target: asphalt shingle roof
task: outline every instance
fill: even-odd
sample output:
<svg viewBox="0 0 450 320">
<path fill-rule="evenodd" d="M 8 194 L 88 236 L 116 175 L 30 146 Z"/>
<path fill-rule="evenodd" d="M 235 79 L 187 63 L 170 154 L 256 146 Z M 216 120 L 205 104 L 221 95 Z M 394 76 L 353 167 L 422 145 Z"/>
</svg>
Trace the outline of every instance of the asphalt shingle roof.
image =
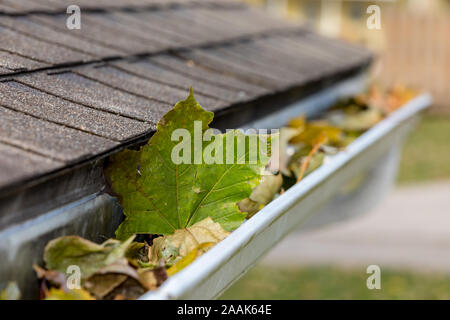
<svg viewBox="0 0 450 320">
<path fill-rule="evenodd" d="M 12 187 L 23 188 L 34 181 L 101 158 L 110 153 L 149 137 L 159 119 L 178 101 L 186 97 L 189 87 L 193 86 L 198 101 L 207 109 L 223 114 L 237 106 L 241 106 L 292 90 L 300 89 L 309 84 L 337 77 L 367 65 L 372 57 L 367 50 L 342 42 L 322 37 L 301 26 L 274 18 L 261 11 L 230 0 L 80 0 L 76 1 L 81 8 L 81 30 L 67 30 L 66 25 L 66 7 L 74 1 L 58 0 L 0 0 L 0 189 L 4 195 L 0 200 L 0 205 Z"/>
</svg>

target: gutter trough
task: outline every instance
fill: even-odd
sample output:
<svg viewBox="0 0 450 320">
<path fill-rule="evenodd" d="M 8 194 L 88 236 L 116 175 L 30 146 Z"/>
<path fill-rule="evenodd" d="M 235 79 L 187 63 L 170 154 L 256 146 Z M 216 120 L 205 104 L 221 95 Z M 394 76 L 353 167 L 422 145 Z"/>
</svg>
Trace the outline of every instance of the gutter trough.
<svg viewBox="0 0 450 320">
<path fill-rule="evenodd" d="M 326 224 L 366 212 L 360 201 L 378 202 L 393 183 L 398 162 L 398 155 L 405 136 L 417 122 L 420 113 L 430 105 L 432 100 L 430 95 L 424 94 L 415 98 L 367 131 L 346 148 L 290 189 L 274 200 L 210 250 L 184 269 L 168 279 L 158 290 L 149 292 L 142 296 L 142 300 L 159 299 L 210 299 L 218 297 L 237 280 L 242 276 L 266 253 L 290 232 L 298 228 Z M 307 101 L 287 108 L 275 118 L 265 119 L 276 127 L 280 126 L 279 120 L 285 124 L 291 115 L 298 115 L 298 110 L 308 110 L 307 105 L 323 102 L 337 93 L 354 90 L 360 81 L 351 81 L 320 94 L 321 102 L 313 97 Z M 361 190 L 357 187 L 353 195 L 349 194 L 343 197 L 340 191 L 351 181 L 361 175 L 365 176 Z M 353 208 L 353 212 L 345 212 L 349 208 Z M 321 108 L 320 104 L 316 106 L 315 111 Z M 329 201 L 338 198 L 342 201 Z"/>
</svg>

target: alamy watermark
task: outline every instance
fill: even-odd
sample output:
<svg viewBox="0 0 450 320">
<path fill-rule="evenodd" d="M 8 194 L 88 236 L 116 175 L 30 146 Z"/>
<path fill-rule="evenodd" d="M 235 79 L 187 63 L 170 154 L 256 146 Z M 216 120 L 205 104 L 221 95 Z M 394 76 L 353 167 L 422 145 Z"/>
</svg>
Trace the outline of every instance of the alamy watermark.
<svg viewBox="0 0 450 320">
<path fill-rule="evenodd" d="M 71 5 L 67 7 L 66 13 L 69 15 L 66 20 L 66 27 L 70 30 L 80 30 L 81 28 L 81 10 L 79 6 L 75 5 Z"/>
<path fill-rule="evenodd" d="M 278 141 L 279 129 L 257 129 L 237 130 L 227 129 L 225 133 L 221 133 L 219 130 L 211 128 L 203 131 L 203 125 L 202 121 L 194 121 L 193 126 L 193 134 L 188 130 L 184 128 L 179 128 L 172 131 L 171 138 L 171 142 L 177 142 L 171 152 L 171 160 L 175 165 L 186 164 L 256 164 L 260 161 L 268 161 L 271 157 L 277 163 L 279 152 Z"/>
<path fill-rule="evenodd" d="M 372 274 L 367 278 L 366 285 L 369 290 L 372 290 L 377 289 L 377 290 L 381 289 L 381 270 L 379 266 L 377 265 L 369 265 L 366 270 L 366 274 Z"/>
<path fill-rule="evenodd" d="M 381 28 L 381 10 L 380 6 L 376 5 L 369 5 L 365 13 L 370 14 L 366 22 L 366 25 L 369 30 L 380 30 Z"/>
<path fill-rule="evenodd" d="M 69 265 L 66 271 L 67 276 L 66 285 L 67 289 L 72 290 L 77 289 L 81 289 L 81 270 L 79 266 L 77 265 Z"/>
</svg>

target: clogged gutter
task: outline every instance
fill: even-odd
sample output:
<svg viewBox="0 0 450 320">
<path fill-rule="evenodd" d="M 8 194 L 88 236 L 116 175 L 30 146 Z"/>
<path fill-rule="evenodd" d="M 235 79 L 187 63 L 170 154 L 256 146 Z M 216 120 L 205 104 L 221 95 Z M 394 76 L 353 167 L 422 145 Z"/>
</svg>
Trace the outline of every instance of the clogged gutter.
<svg viewBox="0 0 450 320">
<path fill-rule="evenodd" d="M 339 102 L 319 118 L 308 121 L 301 115 L 290 120 L 286 127 L 279 129 L 279 136 L 269 135 L 257 135 L 258 146 L 262 146 L 253 161 L 240 161 L 238 151 L 232 153 L 232 164 L 218 161 L 207 163 L 198 160 L 205 159 L 205 153 L 217 161 L 242 146 L 244 150 L 249 150 L 250 136 L 234 130 L 221 135 L 210 131 L 208 125 L 213 120 L 213 114 L 202 109 L 195 100 L 192 92 L 186 100 L 178 103 L 158 124 L 157 131 L 147 144 L 138 151 L 127 150 L 113 157 L 105 171 L 115 195 L 122 207 L 126 218 L 116 232 L 116 239 L 110 239 L 100 245 L 76 236 L 68 236 L 55 239 L 47 244 L 44 254 L 45 268 L 33 266 L 41 283 L 41 298 L 62 300 L 85 299 L 136 299 L 148 290 L 155 290 L 169 277 L 181 270 L 237 228 L 245 219 L 249 219 L 276 197 L 319 167 L 326 161 L 333 161 L 333 157 L 359 136 L 415 96 L 415 92 L 399 87 L 386 91 L 373 87 L 365 94 Z M 0 295 L 3 299 L 18 298 L 18 291 L 11 283 Z M 182 142 L 200 132 L 202 138 L 209 137 L 197 145 L 191 140 L 183 146 Z M 279 146 L 277 162 L 268 152 L 275 142 Z M 225 142 L 231 139 L 234 143 L 231 147 Z M 243 156 L 248 160 L 250 156 L 247 151 Z M 199 151 L 202 156 L 196 160 Z"/>
</svg>

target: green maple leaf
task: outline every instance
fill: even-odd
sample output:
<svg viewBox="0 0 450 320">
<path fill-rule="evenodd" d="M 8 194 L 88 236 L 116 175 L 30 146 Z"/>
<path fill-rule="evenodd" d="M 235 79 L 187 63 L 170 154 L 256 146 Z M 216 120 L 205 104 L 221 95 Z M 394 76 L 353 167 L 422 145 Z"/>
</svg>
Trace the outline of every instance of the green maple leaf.
<svg viewBox="0 0 450 320">
<path fill-rule="evenodd" d="M 267 144 L 264 148 L 258 149 L 257 159 L 250 164 L 250 161 L 242 161 L 249 158 L 249 136 L 235 130 L 229 131 L 225 134 L 212 135 L 210 141 L 202 141 L 199 147 L 205 153 L 211 152 L 212 156 L 221 155 L 218 151 L 210 152 L 213 145 L 223 152 L 222 156 L 224 164 L 210 164 L 195 162 L 195 149 L 192 145 L 191 163 L 174 164 L 172 153 L 180 141 L 171 141 L 172 133 L 179 128 L 186 129 L 193 138 L 195 128 L 194 121 L 201 121 L 201 132 L 205 133 L 213 119 L 213 113 L 204 110 L 196 101 L 192 91 L 186 100 L 180 102 L 159 121 L 156 132 L 145 146 L 138 151 L 127 150 L 112 157 L 106 173 L 124 211 L 126 218 L 115 233 L 119 239 L 125 239 L 134 234 L 172 234 L 175 230 L 186 228 L 208 217 L 221 224 L 224 229 L 231 231 L 238 227 L 247 215 L 238 211 L 237 202 L 250 196 L 252 190 L 258 183 L 262 171 L 269 159 L 269 154 L 259 150 L 270 150 L 270 135 L 262 139 L 258 135 L 258 147 Z M 233 164 L 224 157 L 231 149 L 226 142 L 230 136 L 234 142 Z M 237 151 L 238 147 L 244 145 L 246 150 L 244 154 Z"/>
</svg>

